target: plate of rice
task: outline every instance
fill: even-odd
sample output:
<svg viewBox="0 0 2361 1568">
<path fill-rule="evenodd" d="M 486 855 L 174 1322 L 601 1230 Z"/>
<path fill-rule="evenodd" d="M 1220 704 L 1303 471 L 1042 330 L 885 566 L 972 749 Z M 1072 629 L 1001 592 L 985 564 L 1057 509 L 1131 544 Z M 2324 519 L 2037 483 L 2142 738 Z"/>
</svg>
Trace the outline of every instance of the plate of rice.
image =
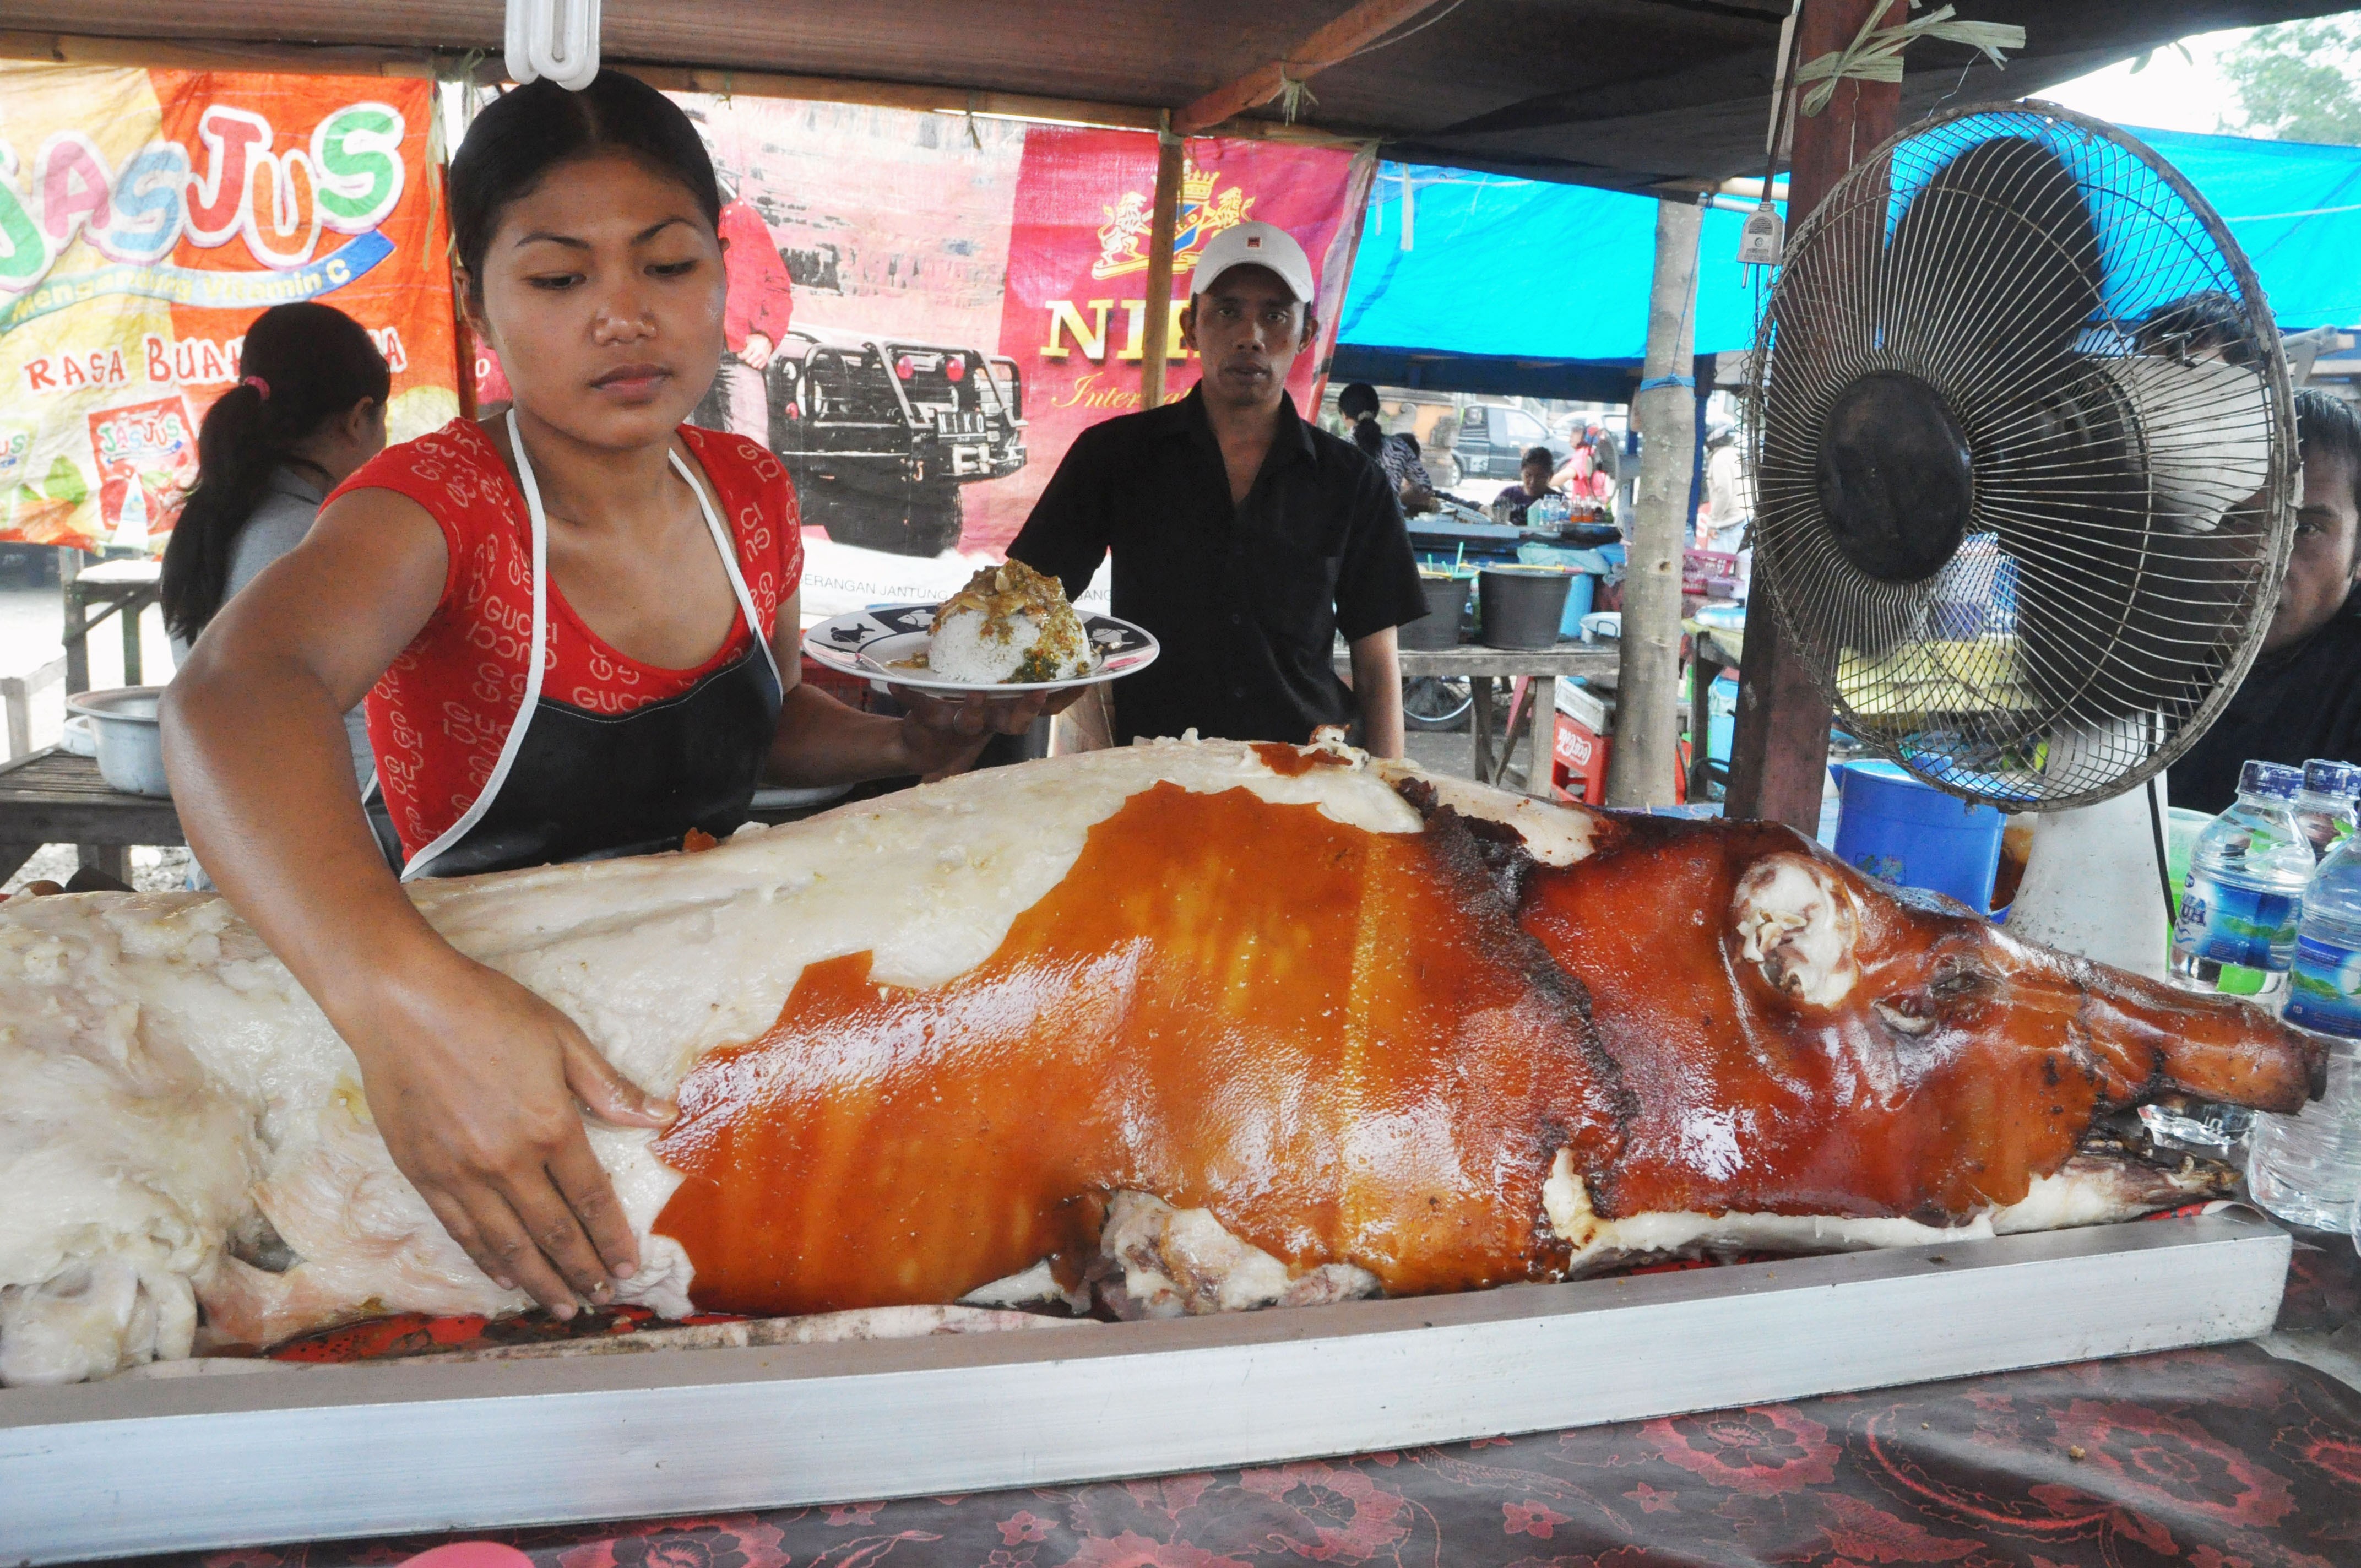
<svg viewBox="0 0 2361 1568">
<path fill-rule="evenodd" d="M 829 619 L 805 632 L 804 652 L 829 669 L 884 684 L 939 692 L 1048 692 L 1108 681 L 1143 669 L 1158 656 L 1159 643 L 1146 630 L 1109 616 L 1079 614 L 1068 601 L 1058 579 L 1013 561 L 983 568 L 956 594 L 939 603 L 879 606 Z"/>
</svg>

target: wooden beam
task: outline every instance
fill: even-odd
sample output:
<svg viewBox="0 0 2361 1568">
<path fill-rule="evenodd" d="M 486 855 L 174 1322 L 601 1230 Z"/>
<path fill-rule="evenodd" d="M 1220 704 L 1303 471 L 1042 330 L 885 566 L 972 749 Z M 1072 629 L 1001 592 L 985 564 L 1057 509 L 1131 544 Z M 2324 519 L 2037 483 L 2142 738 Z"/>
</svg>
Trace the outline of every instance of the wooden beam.
<svg viewBox="0 0 2361 1568">
<path fill-rule="evenodd" d="M 1170 355 L 1174 242 L 1185 159 L 1185 141 L 1168 133 L 1160 137 L 1145 286 L 1145 319 L 1142 331 L 1141 409 L 1151 410 L 1163 406 Z"/>
<path fill-rule="evenodd" d="M 1173 129 L 1183 136 L 1201 132 L 1280 96 L 1287 80 L 1301 81 L 1342 61 L 1438 4 L 1441 0 L 1363 0 L 1313 33 L 1287 55 L 1202 96 L 1173 115 Z"/>
<path fill-rule="evenodd" d="M 1624 590 L 1614 743 L 1610 751 L 1605 800 L 1609 806 L 1636 807 L 1675 804 L 1684 540 L 1689 522 L 1697 405 L 1692 377 L 1701 206 L 1692 199 L 1659 202 L 1642 386 L 1631 406 L 1642 440 L 1642 466 Z"/>
<path fill-rule="evenodd" d="M 1780 625 L 1767 588 L 1758 580 L 1748 608 L 1726 815 L 1784 822 L 1808 836 L 1817 832 L 1825 783 L 1830 707 Z M 1901 84 L 1841 81 L 1827 108 L 1817 116 L 1795 116 L 1786 231 L 1792 236 L 1860 158 L 1872 150 L 1896 129 Z M 1885 10 L 1889 25 L 1907 15 L 1906 0 L 1805 0 L 1797 29 L 1795 64 L 1848 46 L 1872 11 Z"/>
<path fill-rule="evenodd" d="M 192 42 L 155 38 L 0 30 L 0 59 L 68 65 L 252 71 L 287 74 L 456 78 L 473 64 L 474 79 L 487 86 L 506 81 L 499 56 L 368 46 L 319 46 L 269 42 Z M 800 100 L 1151 131 L 1163 123 L 1164 110 L 1155 107 L 922 84 L 637 61 L 611 57 L 606 61 L 665 91 Z M 1230 137 L 1316 146 L 1359 146 L 1376 137 L 1338 129 L 1250 122 L 1227 129 Z"/>
<path fill-rule="evenodd" d="M 314 46 L 236 42 L 212 43 L 5 30 L 0 32 L 0 59 L 64 65 L 280 72 L 285 74 L 425 77 L 436 75 L 435 53 L 370 46 Z M 447 56 L 455 74 L 461 56 Z"/>
</svg>

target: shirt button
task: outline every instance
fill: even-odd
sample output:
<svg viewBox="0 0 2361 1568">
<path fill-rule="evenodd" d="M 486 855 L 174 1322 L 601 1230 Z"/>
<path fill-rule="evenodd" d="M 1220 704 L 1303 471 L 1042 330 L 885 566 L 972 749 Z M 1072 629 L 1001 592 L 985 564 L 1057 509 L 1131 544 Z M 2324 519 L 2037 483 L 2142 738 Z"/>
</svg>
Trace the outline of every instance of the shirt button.
<svg viewBox="0 0 2361 1568">
<path fill-rule="evenodd" d="M 1242 616 L 1237 613 L 1232 613 L 1229 618 L 1231 624 L 1235 625 L 1238 625 L 1242 623 Z"/>
<path fill-rule="evenodd" d="M 1244 695 L 1243 685 L 1234 685 L 1230 688 L 1233 698 L 1242 698 Z"/>
</svg>

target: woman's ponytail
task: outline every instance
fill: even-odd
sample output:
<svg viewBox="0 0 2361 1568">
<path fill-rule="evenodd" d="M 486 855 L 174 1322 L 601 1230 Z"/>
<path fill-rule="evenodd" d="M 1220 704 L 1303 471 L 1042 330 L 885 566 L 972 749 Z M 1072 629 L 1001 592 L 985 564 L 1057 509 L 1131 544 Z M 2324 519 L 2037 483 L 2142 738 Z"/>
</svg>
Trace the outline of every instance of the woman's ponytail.
<svg viewBox="0 0 2361 1568">
<path fill-rule="evenodd" d="M 367 399 L 383 402 L 390 389 L 390 368 L 363 327 L 334 307 L 310 302 L 272 307 L 247 329 L 239 363 L 241 380 L 215 400 L 202 422 L 198 437 L 198 476 L 173 526 L 163 557 L 160 591 L 167 626 L 175 636 L 192 642 L 217 612 L 225 595 L 238 536 L 269 491 L 271 475 L 281 466 L 310 466 L 295 451 L 302 443 Z"/>
</svg>

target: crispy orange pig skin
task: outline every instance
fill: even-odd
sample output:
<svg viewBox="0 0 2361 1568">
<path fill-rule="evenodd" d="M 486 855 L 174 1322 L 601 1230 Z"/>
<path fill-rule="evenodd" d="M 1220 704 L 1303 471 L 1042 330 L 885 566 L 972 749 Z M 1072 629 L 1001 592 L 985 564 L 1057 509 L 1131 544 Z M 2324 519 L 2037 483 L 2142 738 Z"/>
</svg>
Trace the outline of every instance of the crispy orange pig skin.
<svg viewBox="0 0 2361 1568">
<path fill-rule="evenodd" d="M 2317 1050 L 2256 1008 L 2180 993 L 2021 944 L 1965 913 L 1907 905 L 1784 828 L 1590 815 L 1593 853 L 1568 865 L 1539 865 L 1510 829 L 1459 816 L 1413 782 L 1403 792 L 1427 810 L 1422 832 L 1378 834 L 1241 789 L 1209 795 L 1158 784 L 1094 827 L 1077 862 L 981 966 L 917 991 L 872 983 L 866 953 L 808 967 L 767 1035 L 701 1058 L 678 1089 L 684 1114 L 657 1149 L 686 1178 L 654 1227 L 687 1247 L 700 1307 L 771 1314 L 949 1299 L 1050 1256 L 1071 1266 L 1092 1247 L 1109 1195 L 1127 1189 L 1211 1212 L 1224 1227 L 1295 1268 L 1351 1262 L 1399 1295 L 1557 1277 L 1569 1255 L 1545 1218 L 1542 1188 L 1562 1150 L 1602 1217 L 1675 1211 L 1905 1216 L 1951 1223 L 2024 1197 L 2033 1179 L 2059 1171 L 2101 1113 L 2171 1091 L 2291 1111 L 2319 1078 Z M 1763 945 L 1786 930 L 1748 898 L 1812 895 L 1828 921 L 1752 958 L 1741 916 Z M 1815 978 L 1806 949 L 1851 966 L 1841 996 Z"/>
</svg>

